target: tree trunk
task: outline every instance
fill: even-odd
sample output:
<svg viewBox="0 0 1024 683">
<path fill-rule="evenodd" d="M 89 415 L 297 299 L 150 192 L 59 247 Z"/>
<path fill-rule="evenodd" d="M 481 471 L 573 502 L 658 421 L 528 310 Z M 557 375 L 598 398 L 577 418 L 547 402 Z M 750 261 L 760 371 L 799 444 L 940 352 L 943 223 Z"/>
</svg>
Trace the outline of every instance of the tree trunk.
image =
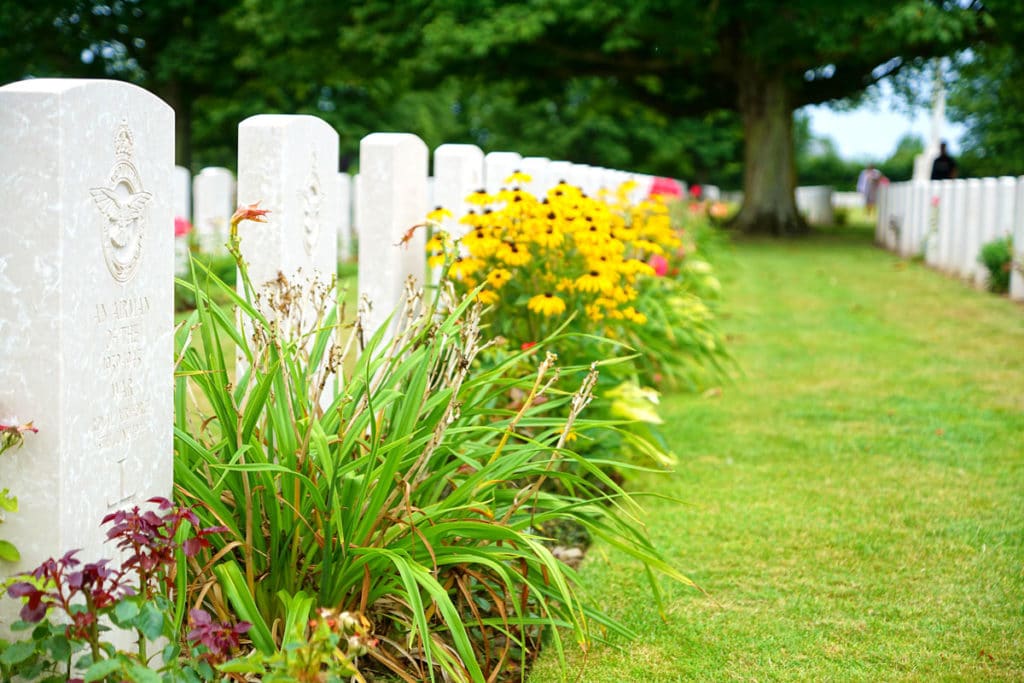
<svg viewBox="0 0 1024 683">
<path fill-rule="evenodd" d="M 806 234 L 810 229 L 797 210 L 795 200 L 796 175 L 792 125 L 793 111 L 786 85 L 781 74 L 766 75 L 749 65 L 745 65 L 738 80 L 739 108 L 743 123 L 745 140 L 744 157 L 744 201 L 741 210 L 733 222 L 733 226 L 745 232 L 780 236 Z"/>
<path fill-rule="evenodd" d="M 156 93 L 175 110 L 175 152 L 176 164 L 190 169 L 191 153 L 192 98 L 186 88 L 179 81 L 172 81 L 155 86 Z"/>
</svg>

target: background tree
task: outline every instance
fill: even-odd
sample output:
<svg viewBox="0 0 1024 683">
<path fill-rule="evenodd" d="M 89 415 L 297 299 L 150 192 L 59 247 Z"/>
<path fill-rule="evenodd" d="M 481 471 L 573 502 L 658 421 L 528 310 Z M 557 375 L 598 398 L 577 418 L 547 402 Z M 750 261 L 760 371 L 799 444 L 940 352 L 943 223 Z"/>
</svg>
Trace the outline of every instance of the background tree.
<svg viewBox="0 0 1024 683">
<path fill-rule="evenodd" d="M 978 176 L 1016 175 L 1024 172 L 1024 59 L 1018 47 L 1024 42 L 1024 5 L 1014 0 L 995 0 L 985 5 L 995 19 L 989 40 L 961 54 L 954 64 L 947 79 L 949 118 L 966 125 L 967 131 L 961 142 L 962 154 L 958 161 L 961 177 Z"/>
<path fill-rule="evenodd" d="M 980 28 L 978 4 L 906 0 L 897 3 L 872 0 L 839 3 L 746 1 L 723 3 L 651 0 L 622 3 L 609 0 L 517 1 L 414 0 L 397 5 L 383 0 L 370 0 L 336 9 L 341 53 L 355 57 L 338 66 L 409 72 L 421 82 L 457 74 L 476 77 L 484 83 L 516 82 L 525 101 L 558 96 L 572 80 L 586 75 L 605 80 L 621 99 L 641 103 L 672 120 L 725 109 L 736 112 L 744 130 L 744 205 L 736 223 L 745 230 L 787 234 L 805 231 L 794 202 L 795 174 L 791 115 L 801 106 L 849 96 L 919 60 L 945 54 L 970 43 Z M 249 5 L 272 11 L 277 4 L 271 0 L 252 0 Z"/>
</svg>

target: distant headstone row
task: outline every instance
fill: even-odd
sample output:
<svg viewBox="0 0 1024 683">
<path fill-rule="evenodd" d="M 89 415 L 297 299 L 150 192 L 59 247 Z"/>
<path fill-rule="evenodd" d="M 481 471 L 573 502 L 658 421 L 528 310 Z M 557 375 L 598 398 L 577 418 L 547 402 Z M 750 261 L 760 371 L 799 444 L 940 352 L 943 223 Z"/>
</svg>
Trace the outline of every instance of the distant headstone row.
<svg viewBox="0 0 1024 683">
<path fill-rule="evenodd" d="M 985 282 L 987 270 L 979 261 L 979 253 L 985 244 L 1002 237 L 1011 237 L 1014 251 L 1014 265 L 1011 277 L 1011 298 L 1024 301 L 1024 279 L 1020 274 L 1021 253 L 1024 242 L 1024 176 L 894 183 L 880 188 L 875 242 L 905 257 L 921 256 L 929 265 L 979 285 Z"/>
<path fill-rule="evenodd" d="M 435 178 L 428 180 L 428 149 L 416 135 L 375 133 L 363 139 L 360 150 L 361 175 L 351 178 L 338 172 L 338 135 L 326 122 L 311 116 L 260 115 L 239 124 L 238 183 L 228 169 L 206 168 L 190 180 L 187 170 L 174 167 L 174 112 L 157 97 L 136 86 L 117 81 L 36 79 L 0 87 L 0 199 L 6 214 L 0 224 L 0 424 L 34 421 L 39 431 L 19 450 L 0 459 L 0 484 L 18 496 L 21 510 L 8 516 L 0 534 L 21 550 L 21 562 L 0 567 L 0 580 L 77 547 L 88 560 L 111 555 L 98 522 L 108 511 L 172 494 L 173 356 L 173 270 L 186 267 L 188 240 L 173 237 L 171 226 L 190 218 L 197 249 L 216 254 L 228 240 L 229 220 L 238 202 L 270 209 L 265 223 L 244 223 L 241 248 L 255 287 L 279 278 L 332 278 L 339 258 L 349 257 L 359 234 L 359 291 L 372 302 L 371 333 L 399 302 L 406 277 L 424 280 L 424 230 L 415 230 L 435 201 L 460 216 L 466 212 L 465 196 L 484 187 L 496 190 L 517 169 L 531 174 L 530 190 L 540 193 L 561 179 L 580 186 L 589 194 L 614 188 L 629 178 L 639 182 L 634 199 L 647 196 L 652 177 L 503 152 L 487 154 L 470 145 L 441 145 L 434 155 Z M 0 622 L 10 624 L 17 606 L 10 600 L 0 606 Z"/>
</svg>

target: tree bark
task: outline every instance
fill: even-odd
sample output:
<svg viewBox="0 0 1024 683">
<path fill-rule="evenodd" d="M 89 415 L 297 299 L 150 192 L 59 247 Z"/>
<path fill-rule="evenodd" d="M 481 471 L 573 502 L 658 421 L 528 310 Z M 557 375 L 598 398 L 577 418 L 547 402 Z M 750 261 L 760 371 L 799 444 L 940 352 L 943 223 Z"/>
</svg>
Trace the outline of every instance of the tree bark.
<svg viewBox="0 0 1024 683">
<path fill-rule="evenodd" d="M 733 221 L 733 227 L 745 232 L 782 236 L 806 234 L 810 229 L 797 210 L 795 200 L 796 173 L 792 123 L 794 110 L 782 73 L 766 75 L 750 65 L 741 66 L 738 82 L 739 109 L 744 129 L 744 201 L 740 212 Z"/>
<path fill-rule="evenodd" d="M 192 98 L 190 92 L 178 81 L 174 80 L 158 85 L 154 88 L 157 94 L 175 110 L 175 152 L 176 164 L 190 169 L 191 155 Z"/>
</svg>

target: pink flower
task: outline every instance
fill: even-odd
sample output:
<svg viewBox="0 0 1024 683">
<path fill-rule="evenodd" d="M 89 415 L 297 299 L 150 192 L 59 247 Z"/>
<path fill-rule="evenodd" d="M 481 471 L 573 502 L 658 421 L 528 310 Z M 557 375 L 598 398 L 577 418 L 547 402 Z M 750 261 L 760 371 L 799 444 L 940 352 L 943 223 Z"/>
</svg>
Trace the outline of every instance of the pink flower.
<svg viewBox="0 0 1024 683">
<path fill-rule="evenodd" d="M 933 196 L 931 199 L 931 206 L 934 207 L 938 207 L 940 203 L 940 197 L 938 196 Z"/>
<path fill-rule="evenodd" d="M 649 193 L 649 197 L 660 196 L 667 198 L 678 198 L 682 196 L 682 190 L 680 185 L 676 180 L 665 177 L 657 177 L 652 183 Z"/>
<path fill-rule="evenodd" d="M 193 230 L 193 226 L 187 218 L 180 216 L 176 216 L 174 220 L 174 234 L 176 238 L 186 235 Z"/>
<path fill-rule="evenodd" d="M 660 277 L 664 276 L 668 271 L 668 262 L 661 254 L 652 254 L 647 262 L 654 270 L 656 274 Z"/>
</svg>

